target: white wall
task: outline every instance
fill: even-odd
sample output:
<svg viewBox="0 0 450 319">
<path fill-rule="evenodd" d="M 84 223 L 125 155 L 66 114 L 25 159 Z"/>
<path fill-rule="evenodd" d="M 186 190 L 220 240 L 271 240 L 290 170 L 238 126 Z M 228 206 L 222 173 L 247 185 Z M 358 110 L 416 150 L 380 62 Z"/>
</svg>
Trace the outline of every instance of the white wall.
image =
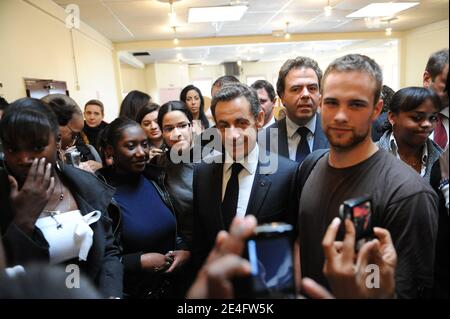
<svg viewBox="0 0 450 319">
<path fill-rule="evenodd" d="M 159 103 L 159 96 L 158 85 L 156 76 L 155 65 L 154 63 L 150 64 L 147 64 L 145 68 L 145 82 L 146 88 L 152 98 L 152 100 L 156 102 L 157 103 Z"/>
<path fill-rule="evenodd" d="M 127 94 L 129 92 L 133 90 L 138 90 L 149 94 L 146 84 L 146 72 L 145 68 L 136 68 L 128 65 L 122 62 L 120 66 L 121 73 L 123 92 L 123 94 Z"/>
<path fill-rule="evenodd" d="M 31 0 L 27 2 L 20 0 L 0 0 L 0 81 L 3 85 L 0 92 L 8 101 L 13 101 L 26 95 L 23 77 L 66 81 L 70 95 L 83 107 L 85 102 L 93 98 L 101 99 L 105 105 L 105 116 L 108 121 L 116 117 L 118 110 L 118 105 L 112 54 L 112 43 L 93 29 L 81 22 L 81 29 L 73 29 L 74 50 L 76 59 L 76 68 L 73 60 L 72 45 L 70 31 L 65 24 L 65 10 L 49 0 Z M 79 90 L 76 84 L 76 70 L 78 74 Z"/>
<path fill-rule="evenodd" d="M 449 20 L 445 20 L 440 22 L 428 25 L 409 31 L 404 38 L 405 52 L 405 56 L 404 81 L 403 86 L 422 86 L 423 82 L 422 81 L 423 72 L 429 57 L 432 53 L 441 49 L 449 47 Z"/>
</svg>

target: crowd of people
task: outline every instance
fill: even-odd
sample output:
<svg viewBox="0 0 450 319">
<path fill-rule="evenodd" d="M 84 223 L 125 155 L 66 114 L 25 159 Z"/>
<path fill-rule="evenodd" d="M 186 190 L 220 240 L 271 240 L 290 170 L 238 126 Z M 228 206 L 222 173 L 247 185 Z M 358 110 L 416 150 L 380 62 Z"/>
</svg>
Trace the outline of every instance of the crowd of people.
<svg viewBox="0 0 450 319">
<path fill-rule="evenodd" d="M 255 275 L 259 266 L 249 262 L 249 240 L 256 237 L 261 225 L 291 225 L 289 249 L 292 263 L 283 265 L 295 276 L 294 290 L 306 298 L 448 298 L 448 217 L 448 48 L 432 54 L 425 64 L 422 87 L 406 87 L 395 92 L 384 85 L 381 67 L 372 58 L 358 54 L 349 54 L 336 59 L 323 71 L 311 57 L 297 57 L 286 61 L 281 67 L 275 89 L 268 81 L 258 80 L 249 87 L 232 76 L 220 77 L 211 87 L 212 104 L 207 107 L 200 88 L 189 85 L 182 89 L 178 100 L 158 105 L 146 92 L 132 91 L 124 98 L 117 118 L 110 123 L 104 121 L 104 104 L 96 99 L 85 102 L 84 111 L 68 95 L 50 94 L 40 99 L 22 98 L 11 103 L 1 100 L 0 143 L 0 298 L 120 298 L 143 299 L 192 298 L 233 298 L 241 295 L 238 281 Z M 362 236 L 357 220 L 344 214 L 349 202 L 367 198 L 366 212 L 353 210 L 355 215 L 366 217 L 364 228 L 371 234 Z M 60 267 L 74 267 L 80 271 L 82 289 L 69 288 Z M 40 295 L 30 285 L 54 285 L 54 295 Z M 274 114 L 276 99 L 282 102 L 284 117 Z M 370 271 L 374 266 L 378 271 L 375 285 L 369 285 Z"/>
</svg>

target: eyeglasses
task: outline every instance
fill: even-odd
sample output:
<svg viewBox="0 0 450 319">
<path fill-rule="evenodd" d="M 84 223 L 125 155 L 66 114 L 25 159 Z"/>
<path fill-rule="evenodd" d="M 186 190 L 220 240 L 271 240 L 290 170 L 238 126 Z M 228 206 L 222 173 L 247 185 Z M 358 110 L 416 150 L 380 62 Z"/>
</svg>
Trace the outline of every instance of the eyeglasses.
<svg viewBox="0 0 450 319">
<path fill-rule="evenodd" d="M 163 128 L 163 132 L 166 133 L 171 133 L 176 127 L 179 130 L 184 130 L 188 128 L 192 124 L 188 123 L 181 123 L 174 126 L 164 126 Z"/>
<path fill-rule="evenodd" d="M 78 139 L 79 139 L 80 135 L 80 132 L 75 132 L 67 123 L 66 127 L 70 130 L 72 139 L 74 141 Z"/>
</svg>

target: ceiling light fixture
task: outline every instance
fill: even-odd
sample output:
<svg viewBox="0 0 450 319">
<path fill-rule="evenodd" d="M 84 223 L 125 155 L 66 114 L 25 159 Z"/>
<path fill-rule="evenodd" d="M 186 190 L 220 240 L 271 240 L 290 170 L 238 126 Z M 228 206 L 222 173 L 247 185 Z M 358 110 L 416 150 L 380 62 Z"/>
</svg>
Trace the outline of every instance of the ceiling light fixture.
<svg viewBox="0 0 450 319">
<path fill-rule="evenodd" d="M 326 17 L 330 17 L 332 13 L 332 9 L 333 9 L 331 5 L 330 7 L 330 2 L 331 1 L 327 0 L 327 6 L 324 7 L 324 14 Z"/>
<path fill-rule="evenodd" d="M 177 17 L 176 13 L 174 9 L 174 3 L 182 0 L 158 0 L 159 2 L 168 3 L 170 7 L 170 12 L 168 13 L 169 19 L 169 26 L 172 27 L 174 26 L 178 26 Z"/>
<path fill-rule="evenodd" d="M 171 27 L 173 28 L 174 34 L 173 44 L 176 45 L 180 44 L 179 43 L 179 41 L 177 37 L 176 26 Z"/>
<path fill-rule="evenodd" d="M 346 16 L 348 18 L 354 18 L 377 17 L 387 17 L 392 16 L 399 12 L 406 10 L 421 3 L 418 2 L 403 2 L 405 3 L 400 2 L 396 3 L 391 2 L 387 3 L 372 3 Z"/>
<path fill-rule="evenodd" d="M 227 6 L 207 7 L 197 7 L 189 8 L 188 19 L 188 23 L 214 22 L 227 21 L 236 21 L 240 20 L 246 11 L 247 11 L 248 7 L 244 5 L 236 5 L 232 6 L 231 5 Z"/>
<path fill-rule="evenodd" d="M 170 12 L 168 13 L 169 19 L 169 26 L 176 26 L 177 24 L 177 16 L 174 10 L 173 3 L 172 1 L 169 2 L 170 6 Z"/>
<path fill-rule="evenodd" d="M 385 30 L 386 36 L 391 36 L 392 34 L 392 28 L 391 27 L 387 27 Z"/>
<path fill-rule="evenodd" d="M 287 40 L 289 40 L 291 36 L 288 30 L 289 24 L 289 22 L 286 22 L 286 26 L 284 38 Z"/>
<path fill-rule="evenodd" d="M 382 20 L 383 22 L 387 22 L 387 27 L 385 28 L 385 32 L 386 36 L 391 36 L 392 34 L 392 30 L 393 30 L 391 26 L 391 21 L 397 20 L 397 17 L 389 17 L 391 18 L 383 19 Z"/>
</svg>

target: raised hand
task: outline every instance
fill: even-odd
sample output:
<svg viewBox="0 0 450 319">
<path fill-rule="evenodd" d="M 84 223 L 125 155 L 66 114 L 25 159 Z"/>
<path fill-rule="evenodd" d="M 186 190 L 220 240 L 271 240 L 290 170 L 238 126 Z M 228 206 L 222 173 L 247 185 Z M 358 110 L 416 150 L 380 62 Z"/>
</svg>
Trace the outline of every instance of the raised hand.
<svg viewBox="0 0 450 319">
<path fill-rule="evenodd" d="M 394 275 L 397 262 L 397 256 L 389 232 L 381 228 L 374 228 L 374 232 L 377 238 L 364 244 L 356 255 L 354 248 L 355 242 L 355 229 L 353 223 L 348 219 L 345 220 L 345 236 L 343 242 L 334 241 L 340 224 L 340 218 L 335 218 L 328 228 L 322 243 L 326 259 L 324 265 L 323 271 L 329 282 L 333 295 L 337 298 L 392 298 L 395 294 L 395 280 Z M 380 275 L 376 279 L 379 284 L 371 285 L 368 284 L 368 277 Z M 367 265 L 372 265 L 378 268 L 379 273 L 375 272 L 367 271 Z"/>
<path fill-rule="evenodd" d="M 37 219 L 47 204 L 54 190 L 55 184 L 55 178 L 51 176 L 52 168 L 52 163 L 46 163 L 46 158 L 37 159 L 36 157 L 31 165 L 24 183 L 20 190 L 19 189 L 16 179 L 10 175 L 8 177 L 10 184 L 10 198 L 14 214 L 13 222 L 23 231 L 28 234 L 32 233 L 34 229 L 34 225 Z"/>
</svg>

